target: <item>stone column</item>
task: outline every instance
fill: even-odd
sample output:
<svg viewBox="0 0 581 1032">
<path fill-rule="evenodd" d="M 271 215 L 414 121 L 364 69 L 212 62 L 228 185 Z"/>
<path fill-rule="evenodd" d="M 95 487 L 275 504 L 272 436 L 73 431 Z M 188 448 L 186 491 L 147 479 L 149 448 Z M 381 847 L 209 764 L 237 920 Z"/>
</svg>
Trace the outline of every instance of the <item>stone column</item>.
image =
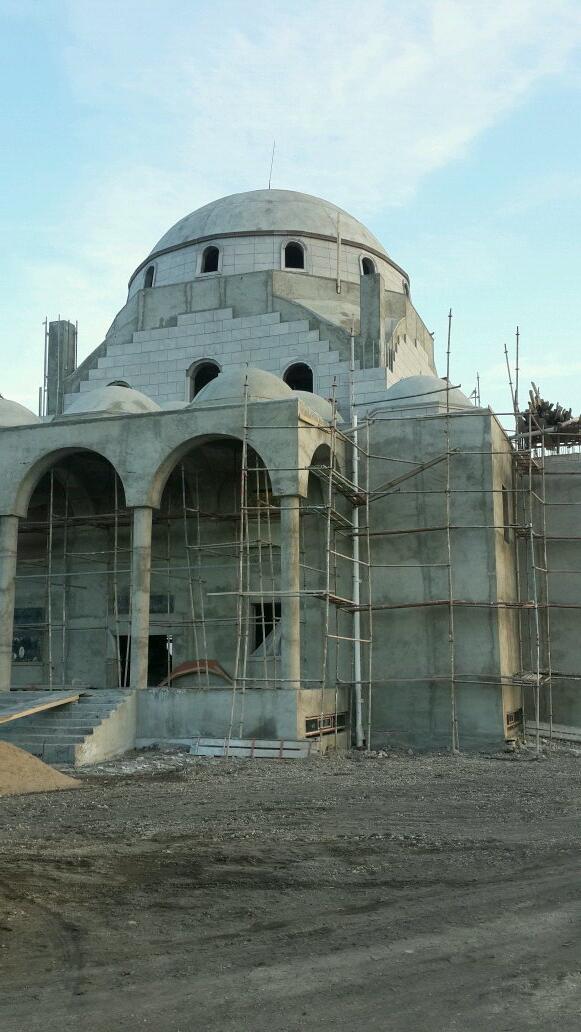
<svg viewBox="0 0 581 1032">
<path fill-rule="evenodd" d="M 131 643 L 130 666 L 130 684 L 132 688 L 147 688 L 149 633 L 151 563 L 152 509 L 148 507 L 134 507 L 133 514 L 132 558 L 131 583 Z"/>
<path fill-rule="evenodd" d="M 300 689 L 301 655 L 300 630 L 300 496 L 289 495 L 280 497 L 281 525 L 281 664 L 283 689 Z"/>
<path fill-rule="evenodd" d="M 11 515 L 0 516 L 0 691 L 9 691 L 11 685 L 12 655 L 16 568 L 19 518 Z"/>
</svg>

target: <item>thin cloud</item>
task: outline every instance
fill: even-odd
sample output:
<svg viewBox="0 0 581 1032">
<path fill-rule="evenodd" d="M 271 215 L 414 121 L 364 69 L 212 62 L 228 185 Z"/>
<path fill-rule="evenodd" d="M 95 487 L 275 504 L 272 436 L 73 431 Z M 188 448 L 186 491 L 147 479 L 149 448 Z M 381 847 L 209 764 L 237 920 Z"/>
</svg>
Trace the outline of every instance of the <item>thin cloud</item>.
<svg viewBox="0 0 581 1032">
<path fill-rule="evenodd" d="M 72 0 L 61 8 L 64 65 L 75 106 L 79 140 L 77 179 L 82 185 L 69 193 L 67 238 L 55 262 L 23 268 L 22 277 L 30 283 L 29 308 L 36 321 L 56 307 L 80 319 L 81 356 L 97 345 L 124 299 L 127 276 L 169 226 L 186 212 L 224 193 L 266 186 L 272 138 L 277 140 L 273 185 L 325 195 L 371 223 L 392 206 L 408 203 L 424 177 L 460 158 L 480 135 L 507 115 L 546 79 L 564 73 L 581 38 L 581 13 L 576 0 L 554 0 L 550 7 L 538 0 L 477 0 L 416 0 L 405 5 L 369 0 L 363 11 L 359 3 L 322 0 L 290 6 L 275 0 L 250 19 L 248 4 L 227 2 L 205 5 L 178 0 L 154 1 Z"/>
</svg>

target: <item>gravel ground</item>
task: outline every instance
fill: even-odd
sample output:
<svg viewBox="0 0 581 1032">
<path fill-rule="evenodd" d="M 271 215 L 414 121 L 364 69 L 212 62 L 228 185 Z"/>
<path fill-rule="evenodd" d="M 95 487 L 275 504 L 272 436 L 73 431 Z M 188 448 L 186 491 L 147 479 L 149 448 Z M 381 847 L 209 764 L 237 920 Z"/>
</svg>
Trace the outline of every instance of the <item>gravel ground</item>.
<svg viewBox="0 0 581 1032">
<path fill-rule="evenodd" d="M 210 761 L 179 754 L 146 753 L 81 772 L 82 790 L 0 799 L 0 1026 L 3 1032 L 109 1032 L 146 1027 L 162 1032 L 292 1032 L 313 1027 L 319 1032 L 350 1032 L 371 1029 L 411 1032 L 498 1032 L 581 1028 L 581 997 L 579 755 L 562 750 L 537 761 L 527 750 L 495 757 L 396 754 L 288 761 Z"/>
</svg>

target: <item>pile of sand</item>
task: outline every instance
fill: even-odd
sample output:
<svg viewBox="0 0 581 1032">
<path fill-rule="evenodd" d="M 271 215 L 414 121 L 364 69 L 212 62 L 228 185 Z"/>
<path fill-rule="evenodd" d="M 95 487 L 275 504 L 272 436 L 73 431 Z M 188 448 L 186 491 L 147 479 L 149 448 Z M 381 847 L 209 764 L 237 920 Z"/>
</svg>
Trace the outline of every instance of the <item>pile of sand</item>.
<svg viewBox="0 0 581 1032">
<path fill-rule="evenodd" d="M 80 782 L 57 771 L 32 755 L 6 742 L 0 742 L 0 797 L 34 793 L 64 790 L 80 787 Z"/>
</svg>

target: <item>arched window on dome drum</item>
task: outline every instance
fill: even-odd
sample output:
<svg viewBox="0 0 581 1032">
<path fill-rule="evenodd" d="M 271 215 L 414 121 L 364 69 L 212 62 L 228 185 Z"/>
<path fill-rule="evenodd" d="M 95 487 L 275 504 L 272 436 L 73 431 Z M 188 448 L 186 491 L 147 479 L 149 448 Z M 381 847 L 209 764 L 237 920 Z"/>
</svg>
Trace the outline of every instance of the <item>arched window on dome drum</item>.
<svg viewBox="0 0 581 1032">
<path fill-rule="evenodd" d="M 204 387 L 220 374 L 220 368 L 215 362 L 207 361 L 197 365 L 190 374 L 190 400 L 193 400 L 202 389 Z"/>
<path fill-rule="evenodd" d="M 144 282 L 144 288 L 150 288 L 153 286 L 155 274 L 155 266 L 152 265 L 147 268 L 145 275 Z"/>
<path fill-rule="evenodd" d="M 376 270 L 375 265 L 371 258 L 364 256 L 361 261 L 361 269 L 362 275 L 370 275 L 375 274 Z"/>
<path fill-rule="evenodd" d="M 283 379 L 286 384 L 292 389 L 313 393 L 313 371 L 306 363 L 295 363 L 288 368 L 284 374 Z"/>
<path fill-rule="evenodd" d="M 304 270 L 305 266 L 305 262 L 304 249 L 301 244 L 294 242 L 289 242 L 284 249 L 284 267 L 288 269 L 297 269 Z"/>
<path fill-rule="evenodd" d="M 209 246 L 204 251 L 202 256 L 201 271 L 203 273 L 217 272 L 219 265 L 219 249 L 214 246 Z"/>
<path fill-rule="evenodd" d="M 127 382 L 123 380 L 115 380 L 110 382 L 107 386 L 117 386 L 126 388 L 130 388 L 130 384 Z"/>
</svg>

